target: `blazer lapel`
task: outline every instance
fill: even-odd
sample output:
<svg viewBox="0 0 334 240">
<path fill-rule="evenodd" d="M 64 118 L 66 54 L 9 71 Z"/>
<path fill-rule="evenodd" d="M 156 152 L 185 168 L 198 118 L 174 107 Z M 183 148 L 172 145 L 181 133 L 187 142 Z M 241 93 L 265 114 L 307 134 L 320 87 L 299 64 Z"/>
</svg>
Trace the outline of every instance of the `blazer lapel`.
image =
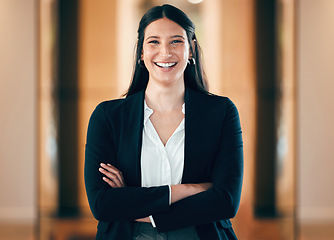
<svg viewBox="0 0 334 240">
<path fill-rule="evenodd" d="M 134 186 L 138 187 L 141 186 L 141 167 L 140 161 L 141 155 L 142 135 L 143 123 L 144 101 L 144 91 L 142 91 L 137 93 L 126 98 L 122 106 L 122 110 L 120 115 L 119 124 L 120 131 L 119 148 L 119 165 L 128 186 Z"/>
<path fill-rule="evenodd" d="M 199 104 L 198 105 L 198 100 L 194 94 L 191 89 L 186 89 L 185 96 L 185 146 L 184 167 L 182 181 L 184 183 L 192 183 L 193 170 L 197 164 L 196 161 L 200 160 L 196 156 L 195 148 L 194 144 L 198 138 L 198 130 L 200 130 L 201 124 L 200 125 L 201 108 Z"/>
<path fill-rule="evenodd" d="M 209 181 L 211 176 L 211 169 L 213 162 L 212 158 L 214 149 L 213 147 L 215 139 L 217 124 L 214 114 L 212 112 L 210 96 L 198 93 L 190 89 L 186 89 L 185 98 L 185 147 L 184 168 L 182 180 L 183 183 L 194 183 L 206 181 Z"/>
</svg>

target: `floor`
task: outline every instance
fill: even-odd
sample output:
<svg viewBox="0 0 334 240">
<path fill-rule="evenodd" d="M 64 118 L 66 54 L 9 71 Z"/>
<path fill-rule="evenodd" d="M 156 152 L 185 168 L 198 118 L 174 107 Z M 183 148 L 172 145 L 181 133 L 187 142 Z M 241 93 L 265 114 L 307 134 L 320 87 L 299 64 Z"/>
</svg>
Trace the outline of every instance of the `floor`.
<svg viewBox="0 0 334 240">
<path fill-rule="evenodd" d="M 28 224 L 0 223 L 0 240 L 35 240 L 39 239 L 44 240 L 93 240 L 96 229 L 96 223 L 94 219 L 85 218 L 87 219 L 49 219 L 44 220 L 40 226 L 38 227 Z M 242 229 L 248 229 L 248 231 L 241 231 L 240 227 L 236 227 L 236 231 L 239 239 L 244 240 L 324 240 L 334 240 L 334 224 L 313 224 L 303 225 L 297 228 L 292 228 L 293 224 L 290 225 L 288 221 L 283 225 L 281 221 L 266 219 L 268 220 L 258 220 L 250 226 L 244 227 Z M 38 232 L 41 232 L 37 238 Z"/>
<path fill-rule="evenodd" d="M 321 224 L 317 223 L 319 224 L 312 224 L 302 225 L 300 228 L 301 235 L 299 239 L 297 240 L 334 240 L 334 223 L 330 224 L 329 223 Z"/>
<path fill-rule="evenodd" d="M 33 225 L 31 224 L 27 224 L 21 223 L 23 224 L 7 223 L 0 223 L 0 240 L 35 240 L 35 229 Z"/>
</svg>

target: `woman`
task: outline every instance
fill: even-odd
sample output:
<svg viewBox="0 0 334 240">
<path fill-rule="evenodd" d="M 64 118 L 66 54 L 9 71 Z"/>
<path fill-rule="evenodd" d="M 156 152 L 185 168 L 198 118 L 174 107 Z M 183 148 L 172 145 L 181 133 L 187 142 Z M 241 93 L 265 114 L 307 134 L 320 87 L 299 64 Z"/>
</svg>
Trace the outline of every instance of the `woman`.
<svg viewBox="0 0 334 240">
<path fill-rule="evenodd" d="M 87 136 L 85 168 L 85 181 L 88 199 L 93 214 L 99 222 L 98 226 L 97 239 L 236 239 L 229 219 L 234 217 L 238 209 L 241 192 L 243 169 L 243 147 L 239 117 L 236 107 L 228 98 L 216 96 L 208 93 L 202 68 L 200 50 L 196 37 L 194 25 L 182 11 L 170 5 L 153 7 L 141 19 L 138 30 L 138 38 L 136 54 L 136 64 L 131 85 L 124 99 L 108 101 L 99 104 L 91 116 Z"/>
</svg>

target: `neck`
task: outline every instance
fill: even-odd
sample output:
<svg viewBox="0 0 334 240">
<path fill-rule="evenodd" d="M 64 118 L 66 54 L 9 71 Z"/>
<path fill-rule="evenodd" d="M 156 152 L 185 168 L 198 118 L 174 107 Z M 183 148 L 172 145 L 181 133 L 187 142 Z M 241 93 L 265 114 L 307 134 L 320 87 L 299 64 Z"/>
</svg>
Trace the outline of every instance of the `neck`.
<svg viewBox="0 0 334 240">
<path fill-rule="evenodd" d="M 184 84 L 182 81 L 180 84 L 171 86 L 163 86 L 155 84 L 149 81 L 148 85 L 147 86 L 145 94 L 145 98 L 147 105 L 151 108 L 156 111 L 165 112 L 170 111 L 181 108 L 183 103 L 184 103 L 184 97 L 185 89 Z"/>
</svg>

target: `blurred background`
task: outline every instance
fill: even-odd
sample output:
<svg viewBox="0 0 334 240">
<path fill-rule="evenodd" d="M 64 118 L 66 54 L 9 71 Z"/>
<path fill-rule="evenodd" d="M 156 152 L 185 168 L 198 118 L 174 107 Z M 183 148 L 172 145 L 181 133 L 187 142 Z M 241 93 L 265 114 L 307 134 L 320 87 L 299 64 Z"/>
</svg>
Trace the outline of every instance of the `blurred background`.
<svg viewBox="0 0 334 240">
<path fill-rule="evenodd" d="M 85 137 L 89 118 L 96 105 L 101 101 L 120 97 L 127 89 L 132 74 L 138 22 L 144 12 L 153 6 L 169 3 L 181 8 L 196 23 L 196 32 L 204 54 L 205 67 L 211 92 L 231 98 L 239 109 L 243 131 L 245 166 L 243 192 L 239 211 L 233 222 L 238 238 L 246 240 L 296 240 L 334 239 L 334 109 L 333 105 L 334 75 L 334 0 L 173 0 L 169 1 L 153 0 L 0 0 L 0 228 L 0 239 L 20 240 L 50 239 L 55 240 L 94 239 L 97 223 L 90 213 L 84 187 L 83 176 Z"/>
</svg>

